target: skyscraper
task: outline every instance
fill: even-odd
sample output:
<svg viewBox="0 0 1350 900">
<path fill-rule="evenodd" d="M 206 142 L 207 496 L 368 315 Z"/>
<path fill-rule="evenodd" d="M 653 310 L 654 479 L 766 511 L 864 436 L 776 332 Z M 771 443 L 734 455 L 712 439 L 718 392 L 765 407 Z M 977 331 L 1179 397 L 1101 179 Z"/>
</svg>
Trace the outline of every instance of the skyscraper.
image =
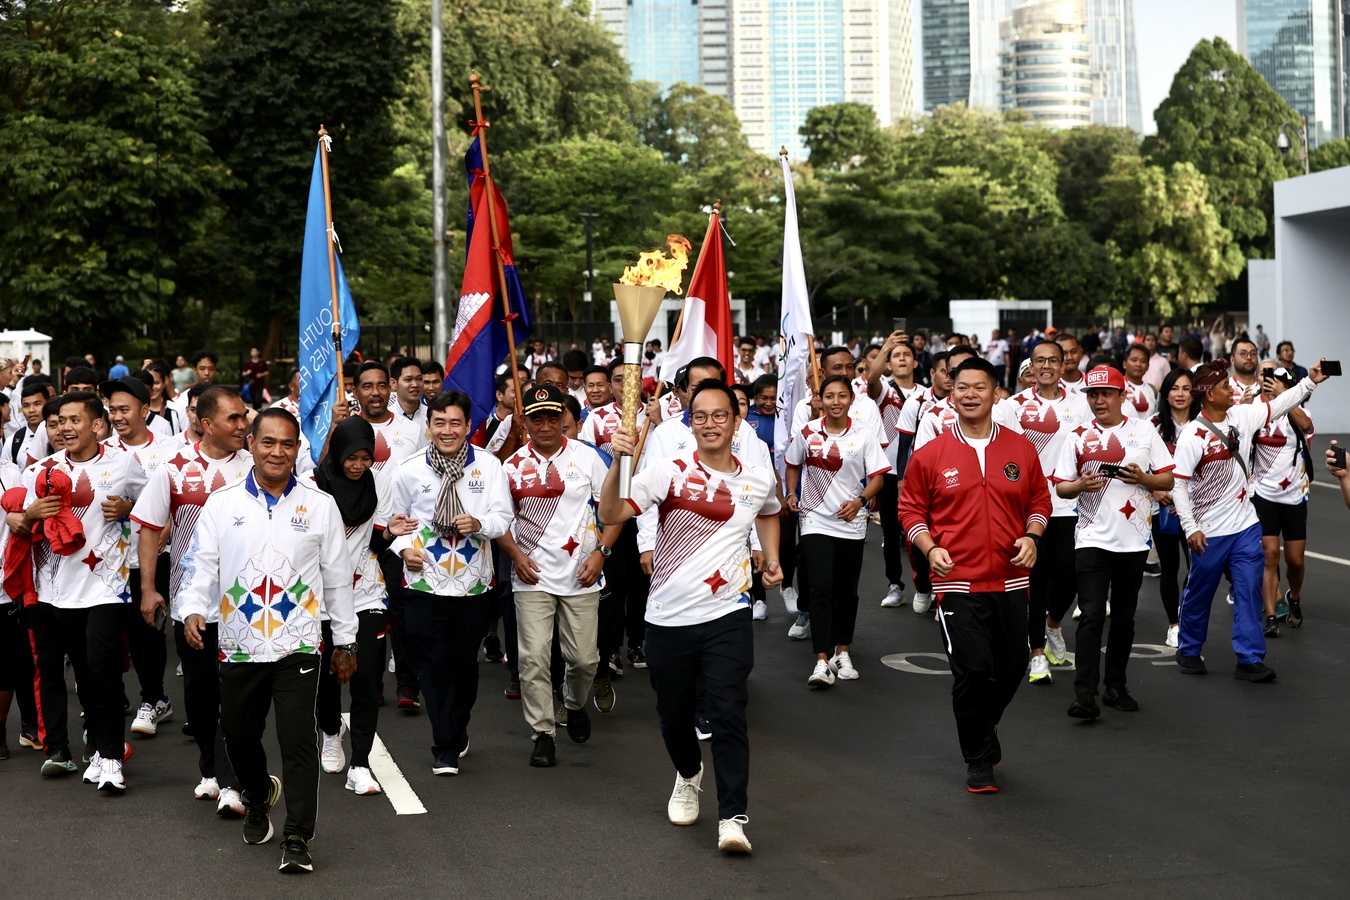
<svg viewBox="0 0 1350 900">
<path fill-rule="evenodd" d="M 1011 14 L 1012 0 L 922 0 L 921 15 L 924 110 L 928 112 L 939 106 L 963 102 L 970 106 L 991 109 L 999 109 L 1000 49 L 1000 26 Z"/>
<path fill-rule="evenodd" d="M 666 89 L 678 82 L 701 85 L 711 93 L 731 97 L 729 15 L 730 0 L 597 0 L 593 15 L 609 27 L 632 70 L 632 79 L 656 82 Z"/>
<path fill-rule="evenodd" d="M 1139 86 L 1138 57 L 1134 19 L 1134 0 L 1087 0 L 1087 21 L 1093 89 L 1091 106 L 1093 124 L 1132 128 L 1138 133 L 1143 132 L 1143 117 Z"/>
<path fill-rule="evenodd" d="M 1002 28 L 1001 108 L 1024 110 L 1036 122 L 1055 129 L 1071 128 L 1091 122 L 1093 88 L 1085 0 L 1028 0 L 1014 8 L 1011 18 L 1004 21 Z"/>
<path fill-rule="evenodd" d="M 1344 14 L 1342 0 L 1238 0 L 1238 49 L 1289 104 L 1308 119 L 1310 141 L 1314 146 L 1326 140 L 1344 137 L 1346 133 Z"/>
</svg>

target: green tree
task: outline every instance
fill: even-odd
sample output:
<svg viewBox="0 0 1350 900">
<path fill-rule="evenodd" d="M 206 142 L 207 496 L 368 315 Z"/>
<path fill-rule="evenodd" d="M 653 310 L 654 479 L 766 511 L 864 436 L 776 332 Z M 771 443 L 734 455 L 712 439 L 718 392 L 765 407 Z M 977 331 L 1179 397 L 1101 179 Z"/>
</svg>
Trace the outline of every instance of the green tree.
<svg viewBox="0 0 1350 900">
<path fill-rule="evenodd" d="M 1324 142 L 1315 148 L 1310 155 L 1310 169 L 1315 172 L 1342 167 L 1350 165 L 1350 140 L 1344 139 L 1336 139 Z"/>
<path fill-rule="evenodd" d="M 1023 237 L 1007 274 L 1007 294 L 1014 299 L 1041 299 L 1053 301 L 1056 314 L 1091 315 L 1109 311 L 1115 292 L 1117 276 L 1116 265 L 1107 247 L 1095 240 L 1082 225 L 1072 222 L 1062 222 L 1036 229 Z"/>
<path fill-rule="evenodd" d="M 1179 162 L 1190 162 L 1208 180 L 1210 197 L 1224 227 L 1232 233 L 1245 257 L 1265 257 L 1273 253 L 1273 182 L 1300 173 L 1297 160 L 1282 156 L 1275 146 L 1281 123 L 1298 120 L 1297 114 L 1250 64 L 1221 38 L 1199 41 L 1173 80 L 1170 93 L 1154 113 L 1158 133 L 1144 140 L 1142 152 L 1160 166 L 1170 167 Z"/>
<path fill-rule="evenodd" d="M 1051 156 L 1057 167 L 1057 193 L 1067 218 L 1074 222 L 1083 223 L 1095 238 L 1103 239 L 1109 224 L 1095 220 L 1091 212 L 1093 202 L 1101 190 L 1101 180 L 1110 172 L 1115 156 L 1139 156 L 1139 137 L 1131 129 L 1096 125 L 1089 125 L 1056 132 L 1048 132 L 1043 149 Z"/>
<path fill-rule="evenodd" d="M 882 147 L 883 139 L 875 111 L 869 104 L 845 102 L 820 106 L 809 110 L 799 131 L 807 147 L 811 165 L 820 170 L 849 167 L 874 157 Z"/>
</svg>

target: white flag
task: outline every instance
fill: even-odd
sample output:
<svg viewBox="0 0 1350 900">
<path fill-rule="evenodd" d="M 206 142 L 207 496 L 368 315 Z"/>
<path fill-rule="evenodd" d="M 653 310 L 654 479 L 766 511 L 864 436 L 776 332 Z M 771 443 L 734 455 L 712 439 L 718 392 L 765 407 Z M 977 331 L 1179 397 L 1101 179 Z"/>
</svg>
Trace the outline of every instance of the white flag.
<svg viewBox="0 0 1350 900">
<path fill-rule="evenodd" d="M 780 155 L 785 189 L 785 214 L 781 313 L 779 330 L 777 412 L 774 435 L 774 455 L 776 467 L 782 473 L 795 407 L 806 395 L 807 372 L 811 341 L 815 340 L 800 244 L 793 182 L 787 155 Z"/>
</svg>

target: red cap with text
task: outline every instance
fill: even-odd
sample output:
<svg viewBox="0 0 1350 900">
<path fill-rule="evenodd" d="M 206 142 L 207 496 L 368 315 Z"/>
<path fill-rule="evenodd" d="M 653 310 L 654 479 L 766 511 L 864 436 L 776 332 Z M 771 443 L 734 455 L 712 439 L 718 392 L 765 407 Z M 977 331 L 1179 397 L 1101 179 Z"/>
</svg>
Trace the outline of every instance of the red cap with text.
<svg viewBox="0 0 1350 900">
<path fill-rule="evenodd" d="M 1090 390 L 1096 388 L 1108 388 L 1125 391 L 1125 382 L 1123 374 L 1118 370 L 1109 366 L 1099 366 L 1087 372 L 1085 378 L 1085 389 Z"/>
</svg>

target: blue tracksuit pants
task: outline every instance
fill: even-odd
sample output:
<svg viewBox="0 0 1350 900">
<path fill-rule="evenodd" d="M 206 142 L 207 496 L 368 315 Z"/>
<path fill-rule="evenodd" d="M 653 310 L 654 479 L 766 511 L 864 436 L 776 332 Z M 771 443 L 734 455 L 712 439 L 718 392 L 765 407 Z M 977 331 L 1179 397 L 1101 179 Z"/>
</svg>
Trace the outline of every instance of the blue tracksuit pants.
<svg viewBox="0 0 1350 900">
<path fill-rule="evenodd" d="M 1182 656 L 1199 656 L 1206 638 L 1212 602 L 1216 589 L 1225 570 L 1229 570 L 1232 583 L 1233 610 L 1232 645 L 1239 664 L 1250 664 L 1262 661 L 1267 650 L 1263 629 L 1262 583 L 1264 556 L 1261 541 L 1261 528 L 1259 523 L 1237 534 L 1208 538 L 1208 545 L 1203 555 L 1192 553 L 1190 570 L 1182 596 L 1179 614 L 1179 651 Z"/>
</svg>

